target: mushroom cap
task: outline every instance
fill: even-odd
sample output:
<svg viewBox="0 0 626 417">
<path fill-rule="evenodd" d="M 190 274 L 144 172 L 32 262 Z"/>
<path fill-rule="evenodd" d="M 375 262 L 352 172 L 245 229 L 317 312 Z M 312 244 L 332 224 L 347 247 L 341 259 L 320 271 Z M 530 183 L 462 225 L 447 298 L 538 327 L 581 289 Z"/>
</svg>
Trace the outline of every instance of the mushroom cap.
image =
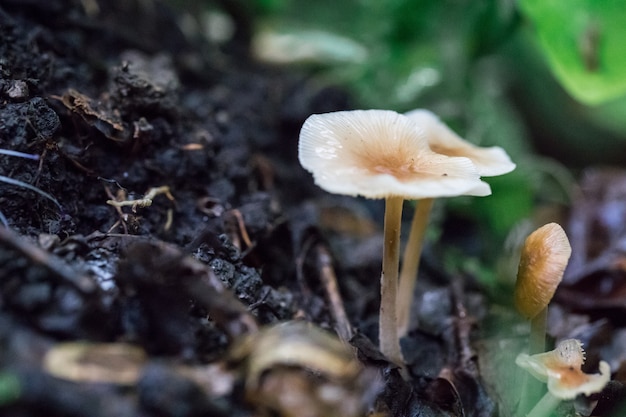
<svg viewBox="0 0 626 417">
<path fill-rule="evenodd" d="M 568 238 L 561 226 L 556 223 L 549 223 L 536 230 L 528 236 L 523 246 L 515 285 L 514 298 L 515 305 L 519 312 L 528 319 L 532 319 L 549 304 L 557 287 L 561 281 L 571 253 L 571 248 Z"/>
<path fill-rule="evenodd" d="M 485 196 L 491 193 L 489 185 L 481 180 L 472 160 L 462 157 L 451 157 L 433 152 L 419 128 L 406 116 L 387 110 L 355 110 L 312 115 L 304 122 L 299 139 L 299 159 L 302 166 L 312 174 L 317 185 L 329 192 L 371 198 L 402 197 L 406 199 L 432 198 L 463 195 Z"/>
<path fill-rule="evenodd" d="M 605 361 L 600 361 L 599 366 L 600 374 L 585 374 L 581 368 L 585 358 L 585 353 L 581 342 L 576 339 L 568 339 L 559 343 L 555 349 L 551 351 L 534 355 L 520 354 L 516 359 L 516 364 L 526 370 L 537 379 L 543 382 L 547 382 L 548 390 L 555 396 L 562 399 L 573 399 L 579 394 L 589 395 L 601 391 L 608 382 L 611 376 L 610 367 Z"/>
<path fill-rule="evenodd" d="M 404 114 L 421 127 L 425 134 L 430 148 L 435 152 L 449 156 L 456 156 L 467 157 L 473 162 L 481 176 L 495 176 L 505 174 L 514 170 L 516 166 L 510 159 L 507 153 L 501 148 L 496 146 L 490 147 L 479 147 L 463 139 L 446 125 L 433 113 L 424 109 L 416 109 Z"/>
</svg>

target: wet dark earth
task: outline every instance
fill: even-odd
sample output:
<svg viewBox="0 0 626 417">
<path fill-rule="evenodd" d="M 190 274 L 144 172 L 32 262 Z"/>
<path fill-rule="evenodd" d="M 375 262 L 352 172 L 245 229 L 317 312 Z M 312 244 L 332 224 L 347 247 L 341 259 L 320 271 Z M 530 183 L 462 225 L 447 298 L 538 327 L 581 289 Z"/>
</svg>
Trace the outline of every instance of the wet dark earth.
<svg viewBox="0 0 626 417">
<path fill-rule="evenodd" d="M 382 245 L 382 202 L 330 196 L 316 187 L 296 159 L 299 128 L 309 114 L 353 108 L 350 96 L 339 88 L 322 86 L 296 70 L 278 69 L 257 62 L 247 54 L 254 21 L 245 3 L 225 0 L 214 3 L 234 21 L 236 32 L 227 42 L 213 43 L 181 26 L 181 14 L 155 1 L 4 0 L 0 2 L 0 151 L 0 292 L 0 413 L 4 416 L 406 416 L 512 416 L 517 399 L 502 392 L 497 369 L 502 363 L 515 374 L 514 356 L 524 348 L 526 330 L 510 331 L 524 325 L 507 305 L 494 310 L 472 276 L 446 273 L 434 246 L 426 249 L 418 295 L 428 300 L 418 312 L 420 326 L 402 341 L 410 379 L 406 380 L 377 350 L 379 286 Z M 601 357 L 610 361 L 615 381 L 599 396 L 565 404 L 558 414 L 613 415 L 624 395 L 623 374 L 624 276 L 620 232 L 592 242 L 584 231 L 597 226 L 596 216 L 621 196 L 583 193 L 570 227 L 582 233 L 577 240 L 593 243 L 593 251 L 583 248 L 566 287 L 557 295 L 552 337 L 575 334 L 585 341 L 591 369 Z M 580 297 L 594 290 L 596 297 Z"/>
</svg>

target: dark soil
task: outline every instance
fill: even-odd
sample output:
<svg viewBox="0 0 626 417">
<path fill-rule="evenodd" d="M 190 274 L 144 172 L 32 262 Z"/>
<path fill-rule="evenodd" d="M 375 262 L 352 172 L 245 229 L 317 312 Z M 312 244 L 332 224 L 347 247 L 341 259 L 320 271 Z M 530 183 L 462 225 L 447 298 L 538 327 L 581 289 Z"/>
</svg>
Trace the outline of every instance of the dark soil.
<svg viewBox="0 0 626 417">
<path fill-rule="evenodd" d="M 381 247 L 381 203 L 329 196 L 318 189 L 297 161 L 297 133 L 308 114 L 351 108 L 350 97 L 339 89 L 320 86 L 303 75 L 256 63 L 248 54 L 253 19 L 243 1 L 215 1 L 233 20 L 237 31 L 228 43 L 215 44 L 180 29 L 180 15 L 155 1 L 4 0 L 0 2 L 0 148 L 38 155 L 38 160 L 0 154 L 0 175 L 35 186 L 51 198 L 15 184 L 0 182 L 0 209 L 9 227 L 0 227 L 0 413 L 7 416 L 276 416 L 356 416 L 374 412 L 397 416 L 483 416 L 510 415 L 487 388 L 478 367 L 475 324 L 487 316 L 486 300 L 467 277 L 447 276 L 429 248 L 424 263 L 425 279 L 418 291 L 428 295 L 431 311 L 420 311 L 421 326 L 402 341 L 411 381 L 407 383 L 376 349 Z M 142 348 L 138 357 L 124 350 L 128 364 L 115 371 L 119 356 L 100 358 L 115 377 L 93 376 L 87 381 L 75 375 L 62 377 L 45 365 L 46 352 L 63 349 L 63 342 L 79 342 L 96 350 L 111 343 Z M 324 335 L 292 327 L 264 330 L 265 326 L 295 320 L 309 322 L 349 340 L 364 367 L 354 374 L 336 369 L 329 363 L 351 364 Z M 289 363 L 266 352 L 282 352 L 281 346 L 312 353 Z M 116 381 L 122 370 L 140 368 L 131 383 Z M 158 190 L 150 202 L 141 199 L 153 189 Z M 107 202 L 140 201 L 117 207 Z M 326 370 L 312 374 L 310 368 Z"/>
</svg>

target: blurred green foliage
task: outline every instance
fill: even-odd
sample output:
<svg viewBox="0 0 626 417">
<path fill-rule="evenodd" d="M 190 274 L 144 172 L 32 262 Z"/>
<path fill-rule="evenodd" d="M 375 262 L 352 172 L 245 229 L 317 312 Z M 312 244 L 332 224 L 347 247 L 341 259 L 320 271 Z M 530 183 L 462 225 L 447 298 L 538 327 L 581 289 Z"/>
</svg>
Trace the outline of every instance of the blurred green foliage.
<svg viewBox="0 0 626 417">
<path fill-rule="evenodd" d="M 602 103 L 614 98 L 622 96 L 626 93 L 626 44 L 623 39 L 626 34 L 626 4 L 619 0 L 522 0 L 519 5 L 522 12 L 534 26 L 542 50 L 555 74 L 567 90 L 578 99 L 586 103 L 593 104 Z"/>
<path fill-rule="evenodd" d="M 411 109 L 416 100 L 439 96 L 438 90 L 445 89 L 449 98 L 451 92 L 464 96 L 471 63 L 503 42 L 515 28 L 518 20 L 516 11 L 512 4 L 490 1 L 462 1 L 458 2 L 425 0 L 419 1 L 395 0 L 348 0 L 342 1 L 320 0 L 313 2 L 301 0 L 260 0 L 258 10 L 264 12 L 258 26 L 260 31 L 293 35 L 295 44 L 300 39 L 303 47 L 314 47 L 321 52 L 335 49 L 336 39 L 349 39 L 362 48 L 350 55 L 347 50 L 342 60 L 332 60 L 332 54 L 321 53 L 315 58 L 309 59 L 309 64 L 325 66 L 325 75 L 335 80 L 342 80 L 355 91 L 363 105 L 384 108 Z M 311 41 L 311 35 L 316 33 L 332 34 L 336 37 L 320 37 Z"/>
</svg>

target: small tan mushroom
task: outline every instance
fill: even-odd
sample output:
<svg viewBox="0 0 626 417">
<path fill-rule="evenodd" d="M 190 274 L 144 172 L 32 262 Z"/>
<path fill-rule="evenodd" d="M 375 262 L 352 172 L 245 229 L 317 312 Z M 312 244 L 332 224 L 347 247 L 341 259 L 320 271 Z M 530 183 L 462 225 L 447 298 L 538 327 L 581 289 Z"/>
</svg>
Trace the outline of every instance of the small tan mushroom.
<svg viewBox="0 0 626 417">
<path fill-rule="evenodd" d="M 544 321 L 547 314 L 547 307 L 553 296 L 561 280 L 571 254 L 571 247 L 566 234 L 562 227 L 556 223 L 549 223 L 539 228 L 529 235 L 523 245 L 514 292 L 514 300 L 517 310 L 525 317 L 531 320 L 531 333 L 535 332 L 532 326 L 540 321 Z M 544 350 L 544 346 L 538 346 L 536 351 L 530 350 L 531 354 Z M 545 323 L 543 324 L 543 334 L 538 337 L 545 338 Z"/>
<path fill-rule="evenodd" d="M 515 305 L 519 312 L 528 319 L 534 318 L 548 305 L 561 281 L 571 253 L 571 247 L 567 235 L 561 226 L 556 223 L 549 223 L 537 229 L 527 237 L 522 250 L 515 289 Z"/>
<path fill-rule="evenodd" d="M 464 194 L 487 195 L 491 192 L 489 186 L 481 181 L 474 165 L 468 158 L 445 156 L 432 151 L 420 129 L 406 116 L 388 110 L 356 110 L 313 115 L 306 120 L 300 132 L 299 145 L 299 159 L 302 166 L 312 173 L 316 184 L 328 192 L 371 198 L 384 198 L 386 202 L 384 229 L 383 269 L 381 279 L 381 297 L 379 339 L 381 352 L 398 365 L 403 363 L 397 332 L 397 320 L 396 303 L 399 257 L 400 227 L 403 200 L 450 196 Z"/>
<path fill-rule="evenodd" d="M 555 223 L 549 223 L 539 228 L 529 235 L 523 245 L 514 293 L 514 304 L 521 315 L 530 320 L 529 345 L 529 354 L 536 354 L 545 350 L 545 343 L 548 309 L 548 305 L 561 281 L 571 253 L 571 248 L 568 238 L 561 226 Z M 539 394 L 540 388 L 536 382 L 527 378 L 523 385 L 523 393 L 521 405 L 522 410 L 528 410 Z"/>
<path fill-rule="evenodd" d="M 501 147 L 479 147 L 463 139 L 447 126 L 431 111 L 423 109 L 417 109 L 404 114 L 422 130 L 431 150 L 442 155 L 457 157 L 466 157 L 472 161 L 480 176 L 492 176 L 505 174 L 513 170 L 516 166 L 510 159 L 507 153 Z M 424 237 L 435 195 L 420 200 L 415 210 L 410 232 L 403 256 L 403 264 L 401 269 L 397 302 L 398 318 L 398 331 L 400 336 L 404 336 L 408 331 L 410 324 L 410 314 L 418 272 Z M 459 193 L 458 195 L 477 195 L 469 193 Z"/>
<path fill-rule="evenodd" d="M 554 350 L 533 355 L 521 354 L 516 358 L 516 364 L 526 370 L 541 382 L 547 382 L 548 392 L 526 416 L 531 417 L 541 417 L 548 416 L 562 400 L 568 400 L 573 399 L 580 394 L 588 395 L 602 391 L 610 379 L 611 374 L 609 364 L 604 361 L 600 361 L 599 366 L 600 374 L 585 374 L 581 368 L 585 359 L 585 353 L 581 342 L 576 339 L 568 339 L 559 343 Z"/>
</svg>

